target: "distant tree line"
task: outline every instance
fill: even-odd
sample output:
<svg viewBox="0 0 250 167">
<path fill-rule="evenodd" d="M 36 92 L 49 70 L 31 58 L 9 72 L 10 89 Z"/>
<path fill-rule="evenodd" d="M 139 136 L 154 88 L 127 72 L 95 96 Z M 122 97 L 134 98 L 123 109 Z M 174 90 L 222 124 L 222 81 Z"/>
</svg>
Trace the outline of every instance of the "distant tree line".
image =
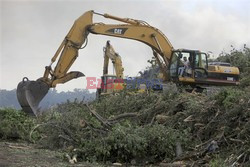
<svg viewBox="0 0 250 167">
<path fill-rule="evenodd" d="M 73 91 L 61 92 L 57 92 L 57 90 L 55 89 L 51 89 L 41 102 L 40 105 L 41 108 L 47 108 L 51 106 L 55 105 L 59 103 L 66 102 L 67 100 L 72 101 L 76 100 L 81 101 L 91 101 L 95 99 L 95 93 L 90 93 L 88 90 L 84 89 L 74 89 Z M 21 108 L 18 102 L 16 94 L 16 89 L 10 90 L 8 90 L 0 89 L 0 108 L 7 107 L 16 108 L 14 109 L 19 109 Z"/>
</svg>

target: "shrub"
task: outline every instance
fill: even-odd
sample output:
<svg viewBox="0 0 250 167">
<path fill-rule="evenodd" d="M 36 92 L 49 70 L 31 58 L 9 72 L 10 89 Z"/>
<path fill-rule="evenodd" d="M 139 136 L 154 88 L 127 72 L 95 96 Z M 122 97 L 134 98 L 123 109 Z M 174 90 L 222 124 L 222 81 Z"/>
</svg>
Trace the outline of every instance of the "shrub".
<svg viewBox="0 0 250 167">
<path fill-rule="evenodd" d="M 0 109 L 0 138 L 5 139 L 19 139 L 28 140 L 29 138 L 29 133 L 34 125 L 35 123 L 34 119 L 28 116 L 24 113 L 20 111 L 14 109 L 8 108 L 4 108 L 6 109 Z"/>
<path fill-rule="evenodd" d="M 214 98 L 217 102 L 218 105 L 224 107 L 226 109 L 228 109 L 234 107 L 236 105 L 238 105 L 240 98 L 239 98 L 244 92 L 244 91 L 234 88 L 225 88 L 221 90 L 218 94 L 214 96 Z"/>
<path fill-rule="evenodd" d="M 166 158 L 171 158 L 175 157 L 175 149 L 176 141 L 181 141 L 184 147 L 187 142 L 187 136 L 179 131 L 166 127 L 162 125 L 144 126 L 131 126 L 128 122 L 126 126 L 118 124 L 105 136 L 96 136 L 93 140 L 89 141 L 85 141 L 81 148 L 82 152 L 82 156 L 87 160 L 96 160 L 118 162 L 129 162 L 133 160 L 143 161 L 139 163 L 142 163 L 146 160 L 150 162 L 158 162 L 163 160 Z"/>
</svg>

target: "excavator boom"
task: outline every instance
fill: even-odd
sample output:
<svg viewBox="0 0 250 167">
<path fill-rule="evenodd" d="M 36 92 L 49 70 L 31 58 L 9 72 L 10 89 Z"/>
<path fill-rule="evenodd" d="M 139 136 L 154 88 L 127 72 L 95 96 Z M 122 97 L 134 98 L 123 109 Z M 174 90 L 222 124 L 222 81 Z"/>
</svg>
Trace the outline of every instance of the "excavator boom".
<svg viewBox="0 0 250 167">
<path fill-rule="evenodd" d="M 81 49 L 83 44 L 85 43 L 84 48 L 87 43 L 87 37 L 89 33 L 112 36 L 121 38 L 125 38 L 139 41 L 149 45 L 152 49 L 156 57 L 158 54 L 163 58 L 164 64 L 162 61 L 161 68 L 164 75 L 165 79 L 167 79 L 167 74 L 165 69 L 171 56 L 171 52 L 173 48 L 171 44 L 163 33 L 162 33 L 157 29 L 151 26 L 145 22 L 127 18 L 122 18 L 115 16 L 107 14 L 100 14 L 93 11 L 88 11 L 78 18 L 74 23 L 72 27 L 61 44 L 53 57 L 52 57 L 50 65 L 46 67 L 43 77 L 42 77 L 35 81 L 24 80 L 19 83 L 17 89 L 17 94 L 18 100 L 24 111 L 30 114 L 38 115 L 39 113 L 38 107 L 40 102 L 47 93 L 50 88 L 54 87 L 58 84 L 67 82 L 75 78 L 85 76 L 80 72 L 75 71 L 69 72 L 68 71 L 78 56 L 78 50 Z M 93 14 L 100 15 L 106 18 L 115 20 L 125 23 L 123 24 L 113 24 L 93 23 Z M 53 70 L 51 65 L 58 59 L 57 64 Z"/>
</svg>

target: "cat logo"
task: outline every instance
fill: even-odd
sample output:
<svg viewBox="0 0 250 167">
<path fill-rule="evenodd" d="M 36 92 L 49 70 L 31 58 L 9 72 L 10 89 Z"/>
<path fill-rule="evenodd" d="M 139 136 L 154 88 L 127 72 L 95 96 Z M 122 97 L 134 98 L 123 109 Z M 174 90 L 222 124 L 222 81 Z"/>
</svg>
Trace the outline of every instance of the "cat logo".
<svg viewBox="0 0 250 167">
<path fill-rule="evenodd" d="M 114 34 L 123 35 L 126 31 L 128 28 L 113 28 L 106 31 L 106 32 Z"/>
<path fill-rule="evenodd" d="M 117 34 L 122 34 L 122 29 L 114 29 L 114 33 Z"/>
</svg>

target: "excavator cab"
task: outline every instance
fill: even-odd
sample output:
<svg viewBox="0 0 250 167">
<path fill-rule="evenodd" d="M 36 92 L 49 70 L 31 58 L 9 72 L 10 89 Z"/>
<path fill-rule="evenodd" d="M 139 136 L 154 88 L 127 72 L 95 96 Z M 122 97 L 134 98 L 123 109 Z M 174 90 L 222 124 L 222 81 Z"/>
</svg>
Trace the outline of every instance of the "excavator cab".
<svg viewBox="0 0 250 167">
<path fill-rule="evenodd" d="M 194 85 L 194 86 L 201 85 L 237 85 L 239 84 L 239 71 L 237 67 L 227 66 L 209 65 L 208 62 L 208 58 L 207 54 L 196 50 L 179 49 L 174 51 L 173 52 L 171 57 L 170 64 L 169 68 L 170 76 L 172 80 L 183 84 Z"/>
<path fill-rule="evenodd" d="M 179 49 L 179 50 L 174 50 L 171 57 L 170 64 L 169 68 L 170 76 L 172 80 L 183 84 L 194 85 L 194 86 L 201 85 L 237 85 L 239 84 L 239 71 L 237 67 L 227 66 L 221 66 L 209 65 L 208 62 L 208 58 L 207 54 L 196 50 Z"/>
</svg>

